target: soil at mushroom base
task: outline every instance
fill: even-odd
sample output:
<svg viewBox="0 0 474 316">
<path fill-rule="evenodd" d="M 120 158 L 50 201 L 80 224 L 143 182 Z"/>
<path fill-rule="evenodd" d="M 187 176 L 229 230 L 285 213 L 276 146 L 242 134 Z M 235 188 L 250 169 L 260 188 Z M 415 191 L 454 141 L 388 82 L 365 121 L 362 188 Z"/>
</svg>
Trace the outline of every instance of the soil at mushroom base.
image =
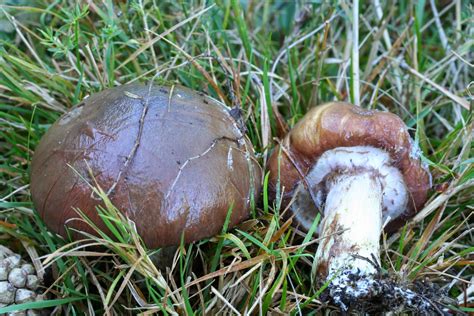
<svg viewBox="0 0 474 316">
<path fill-rule="evenodd" d="M 397 296 L 398 308 L 407 307 L 422 312 L 439 312 L 439 308 L 413 291 L 408 286 L 380 277 L 380 251 L 379 240 L 383 229 L 394 231 L 421 208 L 426 200 L 431 181 L 429 173 L 420 160 L 418 151 L 411 138 L 403 121 L 394 114 L 367 110 L 345 103 L 335 102 L 317 107 L 308 112 L 285 138 L 269 159 L 270 188 L 274 196 L 279 192 L 283 192 L 283 206 L 295 199 L 290 207 L 296 222 L 305 229 L 310 228 L 317 213 L 321 210 L 323 218 L 319 231 L 322 238 L 315 256 L 317 263 L 317 279 L 320 285 L 329 281 L 327 293 L 333 302 L 344 311 L 357 309 L 362 311 L 370 309 L 377 302 L 389 301 Z M 397 307 L 385 304 L 380 309 Z"/>
</svg>

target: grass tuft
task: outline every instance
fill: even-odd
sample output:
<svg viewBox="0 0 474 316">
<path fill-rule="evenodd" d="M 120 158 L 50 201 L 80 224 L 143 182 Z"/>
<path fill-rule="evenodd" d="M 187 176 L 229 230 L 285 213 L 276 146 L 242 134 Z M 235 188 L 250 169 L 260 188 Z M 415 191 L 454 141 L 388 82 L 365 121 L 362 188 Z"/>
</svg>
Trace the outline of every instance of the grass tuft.
<svg viewBox="0 0 474 316">
<path fill-rule="evenodd" d="M 314 105 L 333 100 L 360 101 L 360 106 L 394 112 L 406 122 L 420 147 L 433 175 L 433 190 L 424 209 L 398 233 L 383 238 L 382 268 L 403 280 L 431 280 L 448 293 L 453 310 L 470 313 L 474 307 L 473 266 L 473 215 L 474 195 L 472 85 L 473 6 L 467 1 L 438 2 L 432 1 L 361 2 L 356 6 L 343 1 L 335 7 L 324 1 L 305 2 L 216 0 L 204 2 L 135 0 L 131 1 L 7 0 L 0 5 L 0 227 L 2 243 L 33 258 L 36 268 L 44 273 L 47 301 L 0 308 L 0 314 L 21 308 L 46 307 L 56 314 L 150 314 L 154 312 L 167 315 L 188 314 L 248 313 L 306 315 L 333 308 L 320 300 L 324 287 L 316 288 L 313 275 L 318 219 L 308 233 L 292 226 L 278 200 L 273 204 L 265 190 L 251 218 L 235 229 L 223 228 L 221 235 L 191 244 L 182 244 L 175 249 L 146 249 L 132 224 L 109 200 L 105 192 L 92 183 L 96 194 L 105 201 L 105 207 L 97 210 L 114 238 L 99 231 L 97 236 L 85 235 L 82 241 L 65 240 L 49 232 L 34 210 L 29 193 L 29 170 L 31 157 L 42 135 L 60 115 L 92 93 L 127 82 L 152 80 L 180 84 L 202 91 L 232 106 L 238 104 L 242 107 L 248 134 L 256 149 L 261 164 L 265 166 L 267 154 L 291 127 Z M 78 209 L 78 217 L 87 222 L 87 218 Z"/>
</svg>

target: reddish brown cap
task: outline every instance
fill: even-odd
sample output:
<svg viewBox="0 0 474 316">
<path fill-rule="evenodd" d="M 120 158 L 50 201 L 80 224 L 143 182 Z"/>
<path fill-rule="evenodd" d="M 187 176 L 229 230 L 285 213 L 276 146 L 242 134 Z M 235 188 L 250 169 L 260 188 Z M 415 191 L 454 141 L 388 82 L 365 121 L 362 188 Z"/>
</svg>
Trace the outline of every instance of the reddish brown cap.
<svg viewBox="0 0 474 316">
<path fill-rule="evenodd" d="M 160 247 L 179 244 L 183 233 L 185 242 L 190 242 L 217 234 L 221 231 L 229 209 L 233 208 L 229 226 L 234 226 L 248 217 L 250 200 L 255 197 L 260 188 L 261 170 L 254 157 L 252 145 L 239 129 L 225 106 L 211 98 L 183 87 L 149 86 L 134 84 L 106 90 L 90 97 L 63 116 L 51 127 L 42 139 L 34 154 L 31 170 L 31 189 L 33 201 L 39 213 L 52 231 L 65 235 L 65 225 L 86 232 L 93 233 L 92 229 L 82 221 L 70 219 L 80 217 L 73 208 L 79 208 L 102 229 L 106 229 L 94 208 L 102 202 L 91 196 L 91 189 L 83 178 L 93 183 L 89 175 L 88 165 L 100 187 L 106 191 L 114 187 L 109 196 L 114 205 L 136 223 L 138 232 L 149 247 Z"/>
<path fill-rule="evenodd" d="M 322 154 L 326 151 L 340 147 L 369 146 L 385 150 L 390 156 L 394 166 L 399 169 L 403 177 L 409 196 L 409 200 L 406 211 L 398 219 L 393 219 L 387 230 L 396 229 L 422 207 L 427 198 L 427 192 L 431 184 L 430 174 L 423 166 L 412 140 L 403 121 L 397 116 L 391 113 L 368 110 L 344 102 L 331 102 L 311 109 L 295 126 L 280 144 L 285 148 L 276 147 L 269 160 L 268 167 L 270 171 L 270 190 L 275 195 L 279 179 L 280 187 L 285 187 L 283 201 L 288 203 L 293 194 L 296 187 Z"/>
</svg>

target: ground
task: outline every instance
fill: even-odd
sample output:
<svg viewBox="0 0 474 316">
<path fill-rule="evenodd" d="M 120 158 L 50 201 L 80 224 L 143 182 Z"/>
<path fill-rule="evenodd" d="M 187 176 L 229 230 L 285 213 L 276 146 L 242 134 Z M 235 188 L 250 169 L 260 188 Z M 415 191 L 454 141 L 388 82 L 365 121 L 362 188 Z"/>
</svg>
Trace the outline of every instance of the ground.
<svg viewBox="0 0 474 316">
<path fill-rule="evenodd" d="M 265 180 L 261 198 L 246 222 L 215 237 L 167 251 L 176 255 L 170 269 L 157 269 L 153 263 L 157 251 L 145 249 L 132 238 L 134 233 L 127 224 L 122 226 L 131 236 L 121 244 L 105 238 L 72 243 L 48 232 L 32 205 L 29 187 L 29 169 L 32 155 L 42 135 L 60 115 L 92 93 L 125 83 L 155 81 L 183 85 L 208 94 L 232 107 L 240 106 L 248 135 L 264 168 L 270 151 L 293 125 L 313 106 L 333 100 L 349 101 L 367 108 L 393 112 L 400 116 L 409 128 L 432 175 L 433 186 L 426 206 L 402 230 L 383 238 L 382 269 L 393 278 L 406 283 L 428 283 L 448 296 L 443 309 L 465 313 L 474 312 L 472 207 L 474 178 L 472 130 L 474 15 L 470 1 L 393 1 L 339 2 L 333 5 L 325 1 L 165 1 L 135 0 L 131 1 L 7 0 L 0 5 L 0 242 L 46 270 L 44 289 L 49 300 L 19 306 L 25 309 L 47 307 L 58 313 L 130 314 L 159 312 L 164 314 L 247 313 L 278 314 L 320 314 L 321 310 L 335 308 L 325 302 L 325 286 L 316 285 L 311 276 L 317 240 L 314 234 L 301 231 L 282 215 L 279 205 L 269 201 Z M 101 247 L 84 247 L 97 242 Z"/>
</svg>

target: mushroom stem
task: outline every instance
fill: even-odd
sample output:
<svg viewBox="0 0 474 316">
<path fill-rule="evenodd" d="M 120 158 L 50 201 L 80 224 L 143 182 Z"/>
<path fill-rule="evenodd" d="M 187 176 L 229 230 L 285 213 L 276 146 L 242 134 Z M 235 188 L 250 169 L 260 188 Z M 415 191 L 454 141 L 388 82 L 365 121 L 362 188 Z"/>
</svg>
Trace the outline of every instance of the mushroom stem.
<svg viewBox="0 0 474 316">
<path fill-rule="evenodd" d="M 336 278 L 340 275 L 349 271 L 353 274 L 364 275 L 371 275 L 376 273 L 376 265 L 380 265 L 379 252 L 379 240 L 382 228 L 382 188 L 379 178 L 369 171 L 365 171 L 360 173 L 348 175 L 338 175 L 327 181 L 326 185 L 328 190 L 320 234 L 324 238 L 317 249 L 316 257 L 318 264 L 318 275 L 329 280 Z"/>
</svg>

